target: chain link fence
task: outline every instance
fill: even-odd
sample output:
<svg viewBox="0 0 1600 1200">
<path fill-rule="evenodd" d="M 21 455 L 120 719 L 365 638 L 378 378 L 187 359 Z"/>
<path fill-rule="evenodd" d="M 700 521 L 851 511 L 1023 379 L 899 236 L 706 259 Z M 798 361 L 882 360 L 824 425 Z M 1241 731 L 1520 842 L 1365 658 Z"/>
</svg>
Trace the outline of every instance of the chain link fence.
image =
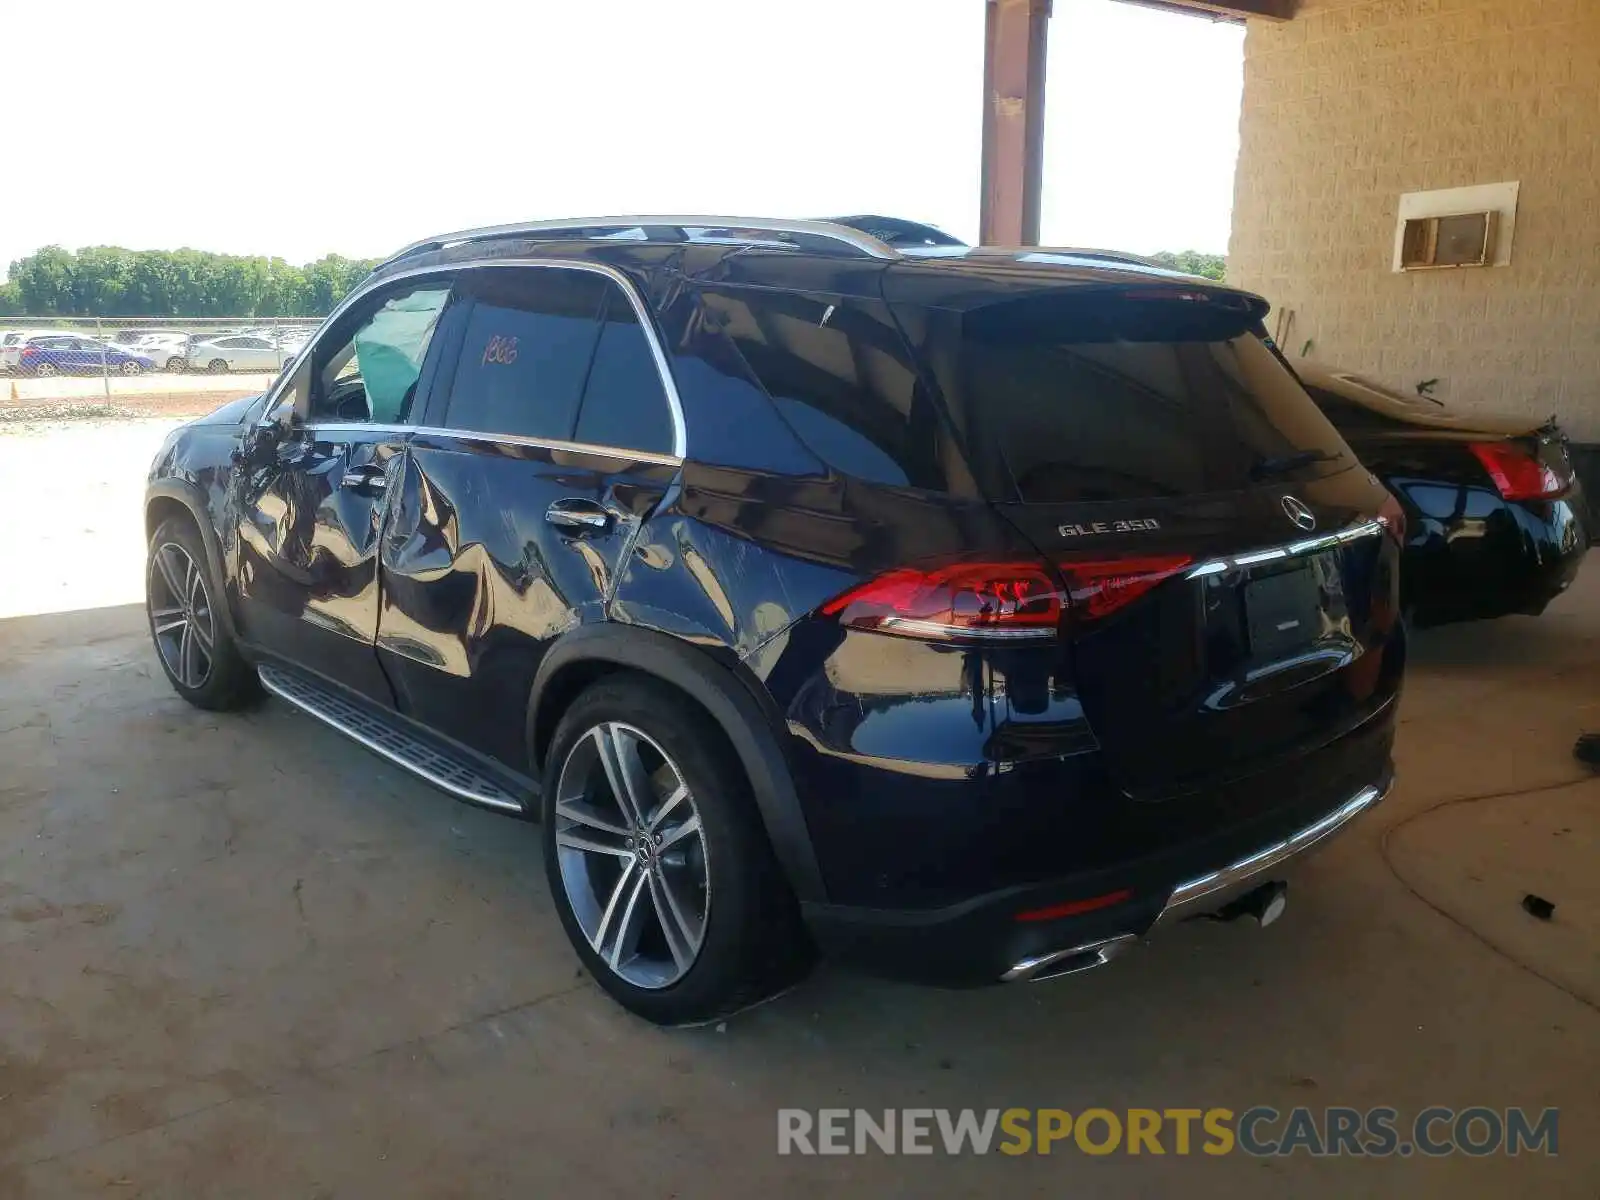
<svg viewBox="0 0 1600 1200">
<path fill-rule="evenodd" d="M 0 375 L 18 379 L 85 378 L 102 380 L 106 396 L 112 395 L 111 382 L 150 376 L 190 376 L 275 375 L 298 353 L 318 324 L 315 318 L 97 318 L 93 317 L 47 318 L 0 318 Z"/>
</svg>

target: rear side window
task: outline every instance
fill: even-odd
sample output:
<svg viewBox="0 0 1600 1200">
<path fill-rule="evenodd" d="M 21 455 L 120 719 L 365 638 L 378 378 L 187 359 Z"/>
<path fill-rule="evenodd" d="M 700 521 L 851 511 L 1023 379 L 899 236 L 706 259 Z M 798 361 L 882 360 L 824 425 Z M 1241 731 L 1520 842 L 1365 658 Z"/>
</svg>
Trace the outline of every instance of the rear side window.
<svg viewBox="0 0 1600 1200">
<path fill-rule="evenodd" d="M 982 455 L 994 495 L 1014 494 L 1025 502 L 1095 502 L 1244 490 L 1261 482 L 1340 470 L 1355 462 L 1340 436 L 1261 337 L 1250 314 L 1221 303 L 1162 293 L 1050 294 L 994 304 L 962 314 L 941 314 L 935 352 L 958 425 L 986 441 L 995 454 Z"/>
<path fill-rule="evenodd" d="M 943 432 L 938 411 L 918 377 L 902 337 L 882 303 L 863 299 L 739 288 L 705 289 L 701 300 L 709 322 L 733 345 L 744 365 L 800 440 L 835 471 L 877 483 L 933 489 L 947 487 L 939 452 Z"/>
<path fill-rule="evenodd" d="M 555 268 L 485 270 L 467 289 L 472 300 L 444 423 L 452 429 L 670 453 L 675 441 L 671 409 L 648 337 L 628 297 L 609 279 L 595 272 Z"/>
<path fill-rule="evenodd" d="M 545 269 L 483 271 L 470 287 L 473 301 L 445 416 L 447 426 L 459 430 L 561 440 L 572 440 L 585 383 L 601 331 L 600 313 L 605 297 L 605 278 L 589 272 L 549 268 Z"/>
<path fill-rule="evenodd" d="M 575 441 L 666 454 L 674 450 L 675 437 L 669 402 L 651 346 L 630 301 L 615 284 L 607 282 L 602 325 L 579 416 Z"/>
</svg>

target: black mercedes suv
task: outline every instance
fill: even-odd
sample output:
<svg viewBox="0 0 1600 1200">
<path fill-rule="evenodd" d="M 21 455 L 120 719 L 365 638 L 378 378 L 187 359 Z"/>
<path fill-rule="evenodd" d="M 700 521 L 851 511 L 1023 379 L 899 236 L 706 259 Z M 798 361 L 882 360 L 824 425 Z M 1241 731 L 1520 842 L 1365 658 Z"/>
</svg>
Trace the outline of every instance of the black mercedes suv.
<svg viewBox="0 0 1600 1200">
<path fill-rule="evenodd" d="M 171 685 L 196 706 L 233 709 L 266 690 L 461 799 L 542 820 L 545 866 L 559 916 L 587 969 L 622 1005 L 663 1024 L 711 1020 L 795 981 L 816 949 L 906 977 L 954 984 L 1053 977 L 1104 963 L 1159 924 L 1203 913 L 1278 915 L 1284 864 L 1386 794 L 1406 638 L 1397 615 L 1398 509 L 1307 397 L 1262 330 L 1266 303 L 1250 294 L 1096 253 L 891 243 L 857 224 L 698 217 L 549 221 L 440 236 L 405 248 L 344 299 L 270 389 L 176 430 L 154 459 L 147 496 L 149 627 Z"/>
</svg>

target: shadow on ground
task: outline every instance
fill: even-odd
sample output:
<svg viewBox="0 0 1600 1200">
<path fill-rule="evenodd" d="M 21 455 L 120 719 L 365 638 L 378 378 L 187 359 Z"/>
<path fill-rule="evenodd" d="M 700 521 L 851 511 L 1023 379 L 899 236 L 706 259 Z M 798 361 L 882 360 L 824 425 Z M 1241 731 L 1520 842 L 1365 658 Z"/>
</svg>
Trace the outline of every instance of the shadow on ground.
<svg viewBox="0 0 1600 1200">
<path fill-rule="evenodd" d="M 1600 1015 L 1521 965 L 1596 956 L 1592 867 L 1599 791 L 1565 755 L 1571 736 L 1593 717 L 1600 625 L 1589 589 L 1546 616 L 1419 638 L 1398 755 L 1402 781 L 1390 801 L 1305 868 L 1285 919 L 1264 933 L 1217 925 L 1185 925 L 1110 969 L 1053 984 L 950 993 L 884 983 L 823 967 L 804 987 L 719 1029 L 663 1033 L 622 1014 L 580 972 L 549 905 L 534 826 L 457 804 L 277 703 L 227 717 L 190 710 L 166 688 L 135 605 L 0 622 L 0 1196 L 424 1196 L 753 1194 L 1169 1196 L 1592 1196 L 1600 1150 L 1576 1135 L 1599 1119 Z M 1085 1155 L 1065 1145 L 1048 1158 L 777 1158 L 778 1107 L 1251 1107 L 1390 1105 L 1409 1115 L 1430 1104 L 1562 1107 L 1561 1158 L 1330 1160 Z M 1514 907 L 1531 875 L 1560 902 L 1556 924 L 1542 927 Z M 1560 786 L 1525 800 L 1426 811 L 1443 800 Z M 1389 846 L 1404 882 L 1380 853 L 1384 830 L 1402 825 Z"/>
</svg>

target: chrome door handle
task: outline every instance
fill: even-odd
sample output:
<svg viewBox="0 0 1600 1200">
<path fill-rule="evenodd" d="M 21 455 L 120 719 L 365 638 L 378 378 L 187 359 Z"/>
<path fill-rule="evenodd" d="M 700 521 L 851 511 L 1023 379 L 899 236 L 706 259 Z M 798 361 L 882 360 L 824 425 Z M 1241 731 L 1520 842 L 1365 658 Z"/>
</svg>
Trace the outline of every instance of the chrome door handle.
<svg viewBox="0 0 1600 1200">
<path fill-rule="evenodd" d="M 613 515 L 597 502 L 569 497 L 552 503 L 547 510 L 545 516 L 546 523 L 561 529 L 583 532 L 603 532 L 610 529 L 614 521 Z"/>
<path fill-rule="evenodd" d="M 341 477 L 341 488 L 368 494 L 382 492 L 387 484 L 386 476 L 382 468 L 372 464 L 367 464 L 362 466 L 346 470 Z"/>
</svg>

